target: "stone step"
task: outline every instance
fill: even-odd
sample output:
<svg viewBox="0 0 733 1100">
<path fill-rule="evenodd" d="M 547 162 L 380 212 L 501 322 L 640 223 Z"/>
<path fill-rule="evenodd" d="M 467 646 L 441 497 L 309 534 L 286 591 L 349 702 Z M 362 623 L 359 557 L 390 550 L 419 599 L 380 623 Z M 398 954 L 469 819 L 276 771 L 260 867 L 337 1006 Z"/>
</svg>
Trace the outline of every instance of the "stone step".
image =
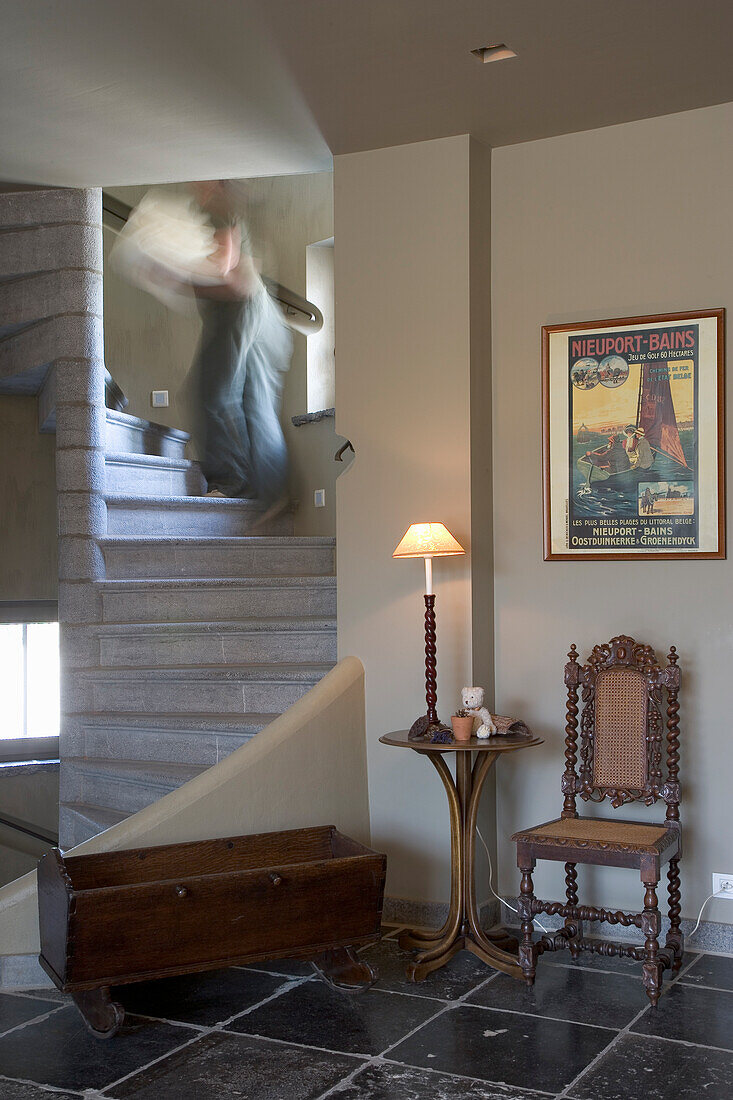
<svg viewBox="0 0 733 1100">
<path fill-rule="evenodd" d="M 65 697 L 67 708 L 74 712 L 101 711 L 111 713 L 198 713 L 240 715 L 251 713 L 281 713 L 308 692 L 334 665 L 330 662 L 307 664 L 255 664 L 226 667 L 206 666 L 172 668 L 98 669 L 81 672 L 67 685 Z"/>
<path fill-rule="evenodd" d="M 17 191 L 7 190 L 0 193 L 0 222 L 4 230 L 13 227 L 29 227 L 69 222 L 77 225 L 81 221 L 95 223 L 99 221 L 99 203 L 98 194 L 91 190 L 85 192 L 74 189 L 58 188 L 40 188 L 32 190 L 20 187 Z M 46 266 L 54 267 L 63 266 L 58 263 Z"/>
<path fill-rule="evenodd" d="M 241 536 L 250 533 L 261 519 L 263 510 L 260 504 L 250 500 L 237 498 L 215 498 L 199 496 L 159 497 L 154 498 L 117 493 L 107 493 L 108 536 L 124 535 L 213 536 Z M 261 535 L 292 535 L 293 516 L 291 511 L 287 511 L 257 529 Z"/>
<path fill-rule="evenodd" d="M 85 803 L 126 815 L 134 813 L 169 793 L 200 774 L 205 768 L 194 765 L 153 761 L 124 761 L 85 757 L 80 758 L 68 757 L 62 763 L 60 781 L 60 800 L 66 804 Z"/>
<path fill-rule="evenodd" d="M 128 817 L 130 813 L 115 811 L 103 807 L 80 802 L 74 803 L 68 803 L 60 802 L 59 817 L 60 835 L 64 838 L 63 843 L 67 850 L 104 831 Z"/>
<path fill-rule="evenodd" d="M 99 664 L 103 667 L 171 667 L 201 664 L 226 666 L 253 663 L 336 663 L 336 621 L 325 619 L 283 620 L 245 622 L 181 623 L 128 623 L 99 627 Z"/>
<path fill-rule="evenodd" d="M 56 270 L 46 270 L 3 280 L 0 298 L 0 329 L 4 330 L 29 325 L 51 315 L 55 316 L 67 312 L 78 312 L 84 308 L 84 296 L 90 284 L 102 282 L 102 273 L 86 272 L 83 278 L 70 279 L 61 277 Z"/>
<path fill-rule="evenodd" d="M 137 453 L 182 459 L 190 437 L 188 433 L 143 419 L 124 412 L 106 409 L 106 440 L 105 449 L 110 453 Z"/>
<path fill-rule="evenodd" d="M 58 359 L 78 356 L 80 347 L 88 347 L 92 339 L 102 339 L 102 323 L 100 318 L 80 312 L 75 314 L 65 313 L 50 317 L 43 317 L 35 322 L 10 331 L 4 336 L 0 336 L 0 380 L 13 380 L 25 375 L 27 384 L 25 391 L 18 388 L 14 382 L 6 392 L 38 393 L 46 377 L 50 364 Z"/>
<path fill-rule="evenodd" d="M 184 579 L 118 580 L 102 582 L 103 617 L 105 622 L 200 622 L 303 617 L 329 618 L 336 616 L 336 579 L 331 576 L 284 576 L 278 577 Z"/>
<path fill-rule="evenodd" d="M 105 489 L 107 494 L 131 494 L 154 497 L 199 496 L 206 492 L 207 484 L 199 464 L 186 459 L 129 452 L 111 452 L 105 454 Z"/>
<path fill-rule="evenodd" d="M 131 761 L 156 761 L 194 765 L 204 768 L 212 766 L 252 739 L 278 715 L 273 713 L 227 716 L 204 714 L 96 714 L 78 715 L 71 734 L 66 738 L 70 755 Z"/>
<path fill-rule="evenodd" d="M 26 212 L 22 222 L 9 223 L 1 216 L 2 232 L 2 247 L 0 251 L 0 278 L 4 279 L 46 271 L 61 271 L 65 269 L 88 270 L 91 258 L 96 257 L 98 244 L 98 228 L 92 225 L 80 225 L 73 222 L 65 224 L 50 224 L 56 220 L 39 212 L 34 216 L 40 216 L 45 224 L 37 222 Z M 0 202 L 0 212 L 7 209 L 7 204 Z M 20 203 L 16 203 L 16 209 L 20 210 Z"/>
<path fill-rule="evenodd" d="M 144 538 L 134 537 L 106 538 L 102 543 L 108 579 L 203 577 L 210 578 L 291 575 L 333 575 L 335 568 L 335 539 L 326 537 L 288 537 L 244 536 L 237 538 L 209 538 L 153 536 Z"/>
</svg>

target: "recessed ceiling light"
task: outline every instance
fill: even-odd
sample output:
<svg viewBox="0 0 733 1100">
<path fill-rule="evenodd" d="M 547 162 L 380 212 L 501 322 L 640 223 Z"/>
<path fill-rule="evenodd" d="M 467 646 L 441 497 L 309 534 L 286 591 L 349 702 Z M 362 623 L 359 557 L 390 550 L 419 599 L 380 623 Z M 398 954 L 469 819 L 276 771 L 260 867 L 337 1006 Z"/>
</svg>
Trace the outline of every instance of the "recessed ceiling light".
<svg viewBox="0 0 733 1100">
<path fill-rule="evenodd" d="M 516 57 L 516 53 L 504 44 L 496 44 L 472 50 L 470 53 L 483 63 L 488 63 Z"/>
</svg>

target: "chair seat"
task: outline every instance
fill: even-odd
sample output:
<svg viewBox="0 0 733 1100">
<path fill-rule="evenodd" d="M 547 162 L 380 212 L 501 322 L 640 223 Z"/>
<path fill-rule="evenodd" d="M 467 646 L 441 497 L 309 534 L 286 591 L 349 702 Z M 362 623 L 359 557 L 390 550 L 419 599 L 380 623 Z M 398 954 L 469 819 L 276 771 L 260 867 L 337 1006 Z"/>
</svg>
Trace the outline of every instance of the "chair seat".
<svg viewBox="0 0 733 1100">
<path fill-rule="evenodd" d="M 516 833 L 511 838 L 544 858 L 561 858 L 578 862 L 597 862 L 596 857 L 624 856 L 624 863 L 630 857 L 646 855 L 668 859 L 679 849 L 679 829 L 663 824 L 650 824 L 627 821 L 580 817 L 553 820 Z"/>
</svg>

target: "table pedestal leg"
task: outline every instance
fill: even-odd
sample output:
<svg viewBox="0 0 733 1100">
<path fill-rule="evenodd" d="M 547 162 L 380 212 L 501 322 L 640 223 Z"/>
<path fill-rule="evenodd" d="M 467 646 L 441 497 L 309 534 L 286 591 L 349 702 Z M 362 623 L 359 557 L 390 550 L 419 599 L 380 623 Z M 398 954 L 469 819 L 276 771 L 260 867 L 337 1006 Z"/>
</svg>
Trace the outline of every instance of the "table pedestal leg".
<svg viewBox="0 0 733 1100">
<path fill-rule="evenodd" d="M 456 752 L 456 778 L 455 783 L 443 755 L 429 754 L 441 778 L 448 796 L 451 827 L 451 897 L 448 917 L 442 928 L 433 933 L 418 931 L 403 932 L 399 939 L 400 946 L 406 949 L 417 949 L 417 954 L 407 968 L 408 979 L 420 982 L 432 971 L 444 965 L 460 950 L 468 950 L 490 966 L 521 980 L 523 975 L 516 956 L 517 941 L 500 928 L 486 932 L 480 927 L 475 889 L 474 870 L 476 825 L 479 802 L 485 780 L 499 753 L 489 752 L 478 753 L 472 769 L 471 752 Z"/>
<path fill-rule="evenodd" d="M 422 953 L 438 948 L 445 943 L 453 941 L 459 923 L 458 917 L 462 898 L 462 888 L 457 871 L 460 863 L 460 804 L 450 771 L 442 756 L 431 755 L 430 758 L 440 775 L 448 795 L 451 833 L 451 880 L 450 903 L 448 916 L 442 927 L 437 930 L 427 930 L 417 929 L 402 932 L 398 938 L 399 946 L 405 950 L 416 950 Z"/>
</svg>

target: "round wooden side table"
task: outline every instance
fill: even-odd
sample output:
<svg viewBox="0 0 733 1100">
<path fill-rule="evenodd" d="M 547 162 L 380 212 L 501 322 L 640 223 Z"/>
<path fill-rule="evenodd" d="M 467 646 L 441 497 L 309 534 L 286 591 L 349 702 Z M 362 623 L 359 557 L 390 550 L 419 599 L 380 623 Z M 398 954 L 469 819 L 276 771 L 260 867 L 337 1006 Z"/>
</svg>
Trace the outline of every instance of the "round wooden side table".
<svg viewBox="0 0 733 1100">
<path fill-rule="evenodd" d="M 449 913 L 444 925 L 437 931 L 413 930 L 400 934 L 399 943 L 403 949 L 418 951 L 407 967 L 407 977 L 414 982 L 422 981 L 430 972 L 443 966 L 460 950 L 468 950 L 490 966 L 520 980 L 524 977 L 517 958 L 517 941 L 503 929 L 485 931 L 480 927 L 475 888 L 474 865 L 477 816 L 482 789 L 488 773 L 501 755 L 542 744 L 542 738 L 531 736 L 500 736 L 443 744 L 408 740 L 407 731 L 403 729 L 380 737 L 380 742 L 389 746 L 410 749 L 429 758 L 441 777 L 449 802 L 451 834 L 451 889 Z M 456 776 L 454 780 L 445 758 L 447 753 L 456 753 Z"/>
</svg>

